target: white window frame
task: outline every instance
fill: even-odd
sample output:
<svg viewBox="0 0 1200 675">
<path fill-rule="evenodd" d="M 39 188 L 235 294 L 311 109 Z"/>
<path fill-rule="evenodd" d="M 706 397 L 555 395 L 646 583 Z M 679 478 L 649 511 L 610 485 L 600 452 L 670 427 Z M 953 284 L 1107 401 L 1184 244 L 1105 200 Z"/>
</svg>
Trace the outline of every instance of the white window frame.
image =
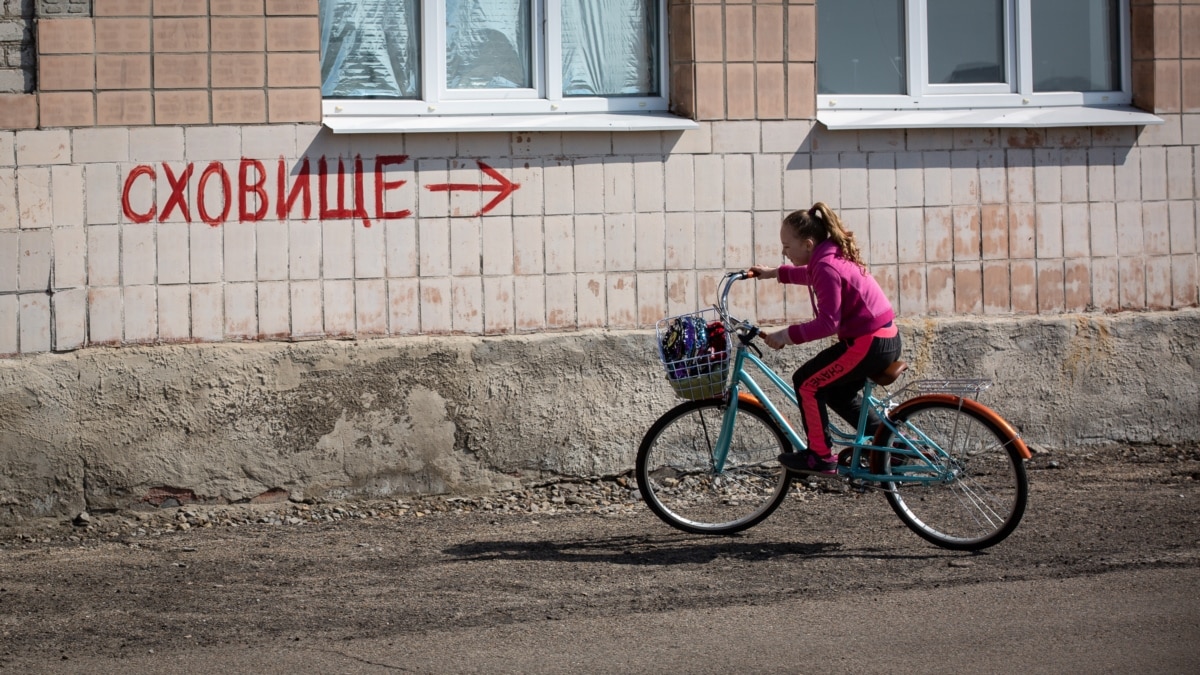
<svg viewBox="0 0 1200 675">
<path fill-rule="evenodd" d="M 664 129 L 689 129 L 699 127 L 695 122 L 669 114 L 669 51 L 666 0 L 655 0 L 659 17 L 657 78 L 659 94 L 650 96 L 570 97 L 562 96 L 561 0 L 535 0 L 531 1 L 532 67 L 533 88 L 469 90 L 447 88 L 445 3 L 437 0 L 420 0 L 422 43 L 420 51 L 421 74 L 420 99 L 380 99 L 324 98 L 322 102 L 323 122 L 337 133 L 527 130 Z"/>
<path fill-rule="evenodd" d="M 1118 7 L 1121 90 L 1099 92 L 1033 92 L 1033 73 L 1031 5 L 1035 0 L 1006 0 L 1005 5 L 1006 84 L 929 84 L 926 0 L 905 0 L 906 78 L 909 93 L 905 95 L 870 95 L 818 94 L 817 99 L 818 119 L 831 128 L 871 128 L 1033 126 L 1063 126 L 1121 124 L 1161 124 L 1162 119 L 1132 108 L 1130 13 L 1129 0 L 1118 0 Z"/>
</svg>

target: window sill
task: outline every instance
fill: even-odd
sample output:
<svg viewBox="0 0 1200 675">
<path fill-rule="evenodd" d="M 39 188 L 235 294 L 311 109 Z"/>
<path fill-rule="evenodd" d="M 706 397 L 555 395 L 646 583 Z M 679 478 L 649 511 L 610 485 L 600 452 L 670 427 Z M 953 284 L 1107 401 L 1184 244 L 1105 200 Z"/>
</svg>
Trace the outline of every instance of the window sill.
<svg viewBox="0 0 1200 675">
<path fill-rule="evenodd" d="M 337 134 L 369 133 L 435 133 L 490 132 L 577 131 L 681 131 L 700 127 L 695 121 L 664 112 L 656 113 L 580 113 L 549 115 L 527 114 L 495 115 L 400 116 L 350 115 L 324 115 L 322 123 Z"/>
<path fill-rule="evenodd" d="M 1156 125 L 1164 123 L 1161 118 L 1129 106 L 1058 106 L 1033 108 L 987 108 L 920 110 L 836 110 L 824 109 L 817 112 L 817 120 L 832 130 L 926 128 L 1056 127 Z"/>
</svg>

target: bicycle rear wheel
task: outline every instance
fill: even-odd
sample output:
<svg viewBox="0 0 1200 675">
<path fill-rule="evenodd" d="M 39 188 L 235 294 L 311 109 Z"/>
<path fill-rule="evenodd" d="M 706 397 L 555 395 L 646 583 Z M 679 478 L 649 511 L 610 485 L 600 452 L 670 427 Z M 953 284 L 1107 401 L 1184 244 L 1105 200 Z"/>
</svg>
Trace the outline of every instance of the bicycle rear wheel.
<svg viewBox="0 0 1200 675">
<path fill-rule="evenodd" d="M 961 402 L 957 397 L 936 394 L 916 397 L 899 406 L 891 415 L 897 426 L 937 468 L 925 470 L 926 463 L 915 456 L 881 452 L 877 468 L 883 474 L 940 475 L 940 479 L 932 483 L 884 482 L 886 499 L 900 519 L 922 538 L 944 548 L 955 550 L 979 550 L 995 545 L 1012 533 L 1022 518 L 1028 500 L 1028 481 L 1023 461 L 1018 449 L 1021 442 L 1009 425 L 989 409 L 972 401 Z M 890 447 L 895 439 L 886 425 L 874 441 L 877 446 Z M 918 440 L 919 434 L 905 432 L 907 423 L 930 440 Z M 932 443 L 950 456 L 944 458 L 932 450 Z"/>
<path fill-rule="evenodd" d="M 726 406 L 720 398 L 683 403 L 667 412 L 650 428 L 640 445 L 636 465 L 638 487 L 649 508 L 666 523 L 685 532 L 704 534 L 730 534 L 753 526 L 771 514 L 787 495 L 791 477 L 776 460 L 780 452 L 791 451 L 791 446 L 780 428 L 761 407 L 743 402 L 738 407 L 730 446 L 723 466 L 718 471 L 714 458 Z"/>
</svg>

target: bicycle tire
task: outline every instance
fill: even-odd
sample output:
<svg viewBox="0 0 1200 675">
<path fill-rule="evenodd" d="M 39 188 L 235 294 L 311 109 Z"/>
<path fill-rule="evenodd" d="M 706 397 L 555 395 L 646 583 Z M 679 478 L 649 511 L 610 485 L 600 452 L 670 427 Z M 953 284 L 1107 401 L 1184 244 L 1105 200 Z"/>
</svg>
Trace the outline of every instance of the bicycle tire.
<svg viewBox="0 0 1200 675">
<path fill-rule="evenodd" d="M 712 450 L 717 443 L 726 406 L 722 399 L 708 399 L 682 403 L 661 416 L 650 428 L 640 444 L 636 464 L 637 486 L 648 507 L 664 522 L 682 531 L 698 534 L 731 534 L 751 527 L 769 516 L 787 495 L 792 476 L 776 461 L 779 453 L 792 451 L 792 447 L 781 429 L 762 407 L 745 401 L 739 403 L 730 450 L 721 472 L 714 471 Z"/>
<path fill-rule="evenodd" d="M 979 403 L 944 394 L 930 394 L 913 398 L 897 407 L 890 415 L 903 434 L 904 423 L 911 424 L 936 443 L 949 455 L 949 459 L 935 462 L 943 472 L 944 480 L 926 484 L 895 482 L 883 482 L 886 499 L 900 519 L 912 530 L 927 541 L 946 549 L 978 551 L 1001 542 L 1013 532 L 1021 520 L 1028 502 L 1028 481 L 1022 454 L 1025 446 L 1011 426 L 993 411 Z M 898 473 L 919 463 L 915 458 L 897 453 L 878 452 L 871 462 L 878 474 Z M 875 440 L 877 446 L 892 447 L 894 433 L 884 425 Z M 920 449 L 924 442 L 909 437 Z"/>
</svg>

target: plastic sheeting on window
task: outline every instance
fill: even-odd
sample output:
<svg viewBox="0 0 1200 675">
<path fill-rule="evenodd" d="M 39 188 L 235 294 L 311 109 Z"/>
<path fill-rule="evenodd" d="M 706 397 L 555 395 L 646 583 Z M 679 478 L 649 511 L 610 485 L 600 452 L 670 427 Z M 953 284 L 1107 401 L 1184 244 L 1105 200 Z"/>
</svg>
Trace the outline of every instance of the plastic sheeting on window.
<svg viewBox="0 0 1200 675">
<path fill-rule="evenodd" d="M 562 0 L 563 96 L 653 95 L 658 93 L 657 71 L 658 29 L 657 3 L 652 0 Z"/>
<path fill-rule="evenodd" d="M 530 0 L 448 0 L 446 5 L 447 87 L 451 89 L 483 89 L 532 88 L 530 21 L 531 17 Z"/>
<path fill-rule="evenodd" d="M 323 0 L 320 4 L 322 94 L 326 97 L 364 98 L 369 97 L 413 98 L 420 96 L 418 0 Z"/>
</svg>

